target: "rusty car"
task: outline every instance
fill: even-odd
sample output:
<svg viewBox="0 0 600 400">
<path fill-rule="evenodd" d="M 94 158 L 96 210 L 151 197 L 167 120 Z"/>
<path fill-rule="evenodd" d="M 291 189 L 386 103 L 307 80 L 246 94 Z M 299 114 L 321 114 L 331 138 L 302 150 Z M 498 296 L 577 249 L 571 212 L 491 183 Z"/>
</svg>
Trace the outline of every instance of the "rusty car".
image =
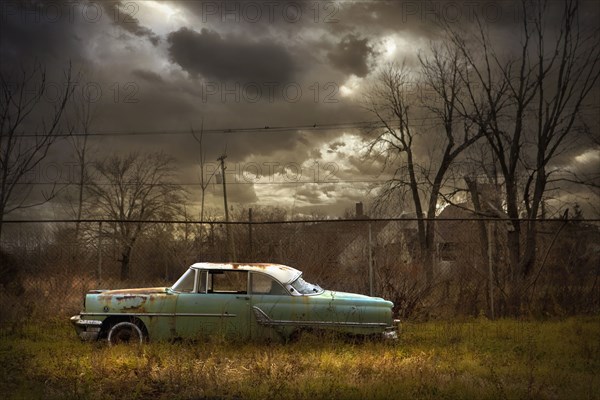
<svg viewBox="0 0 600 400">
<path fill-rule="evenodd" d="M 70 318 L 81 340 L 107 340 L 109 344 L 126 343 L 142 343 L 148 340 L 194 339 L 207 335 L 221 335 L 226 338 L 249 339 L 259 339 L 263 338 L 288 340 L 308 330 L 339 332 L 343 334 L 365 337 L 397 338 L 398 320 L 393 319 L 393 303 L 377 297 L 327 290 L 304 280 L 301 271 L 285 265 L 252 263 L 202 263 L 192 264 L 171 287 L 109 290 L 91 290 L 85 295 L 83 310 L 77 315 Z"/>
</svg>

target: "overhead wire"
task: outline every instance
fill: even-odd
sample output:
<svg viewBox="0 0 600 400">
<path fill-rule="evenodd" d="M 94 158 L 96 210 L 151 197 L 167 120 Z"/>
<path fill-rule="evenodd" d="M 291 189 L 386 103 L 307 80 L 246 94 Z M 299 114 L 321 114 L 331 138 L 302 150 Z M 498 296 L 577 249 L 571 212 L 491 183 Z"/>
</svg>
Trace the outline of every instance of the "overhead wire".
<svg viewBox="0 0 600 400">
<path fill-rule="evenodd" d="M 370 128 L 384 128 L 385 124 L 379 120 L 367 120 L 365 121 L 357 121 L 330 123 L 321 123 L 275 126 L 268 125 L 249 127 L 203 129 L 203 133 L 208 135 L 221 134 L 266 133 L 281 133 L 299 131 L 312 131 L 335 130 L 353 129 Z M 56 137 L 69 137 L 86 136 L 91 137 L 132 136 L 173 135 L 191 135 L 191 128 L 171 130 L 166 129 L 130 131 L 109 130 L 84 133 L 80 132 L 57 133 L 52 136 Z M 425 116 L 421 117 L 412 117 L 411 121 L 435 121 L 440 119 L 435 116 Z M 40 134 L 24 132 L 19 134 L 19 137 L 39 137 Z M 600 109 L 600 106 L 591 105 L 582 107 L 583 109 Z M 421 126 L 430 126 L 440 125 L 437 123 L 423 124 Z"/>
</svg>

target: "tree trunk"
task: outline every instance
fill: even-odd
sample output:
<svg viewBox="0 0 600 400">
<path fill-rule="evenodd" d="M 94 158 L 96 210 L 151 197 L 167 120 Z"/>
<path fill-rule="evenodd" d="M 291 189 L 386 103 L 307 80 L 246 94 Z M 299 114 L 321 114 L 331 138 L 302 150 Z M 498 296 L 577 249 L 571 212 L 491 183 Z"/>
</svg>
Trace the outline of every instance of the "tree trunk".
<svg viewBox="0 0 600 400">
<path fill-rule="evenodd" d="M 123 249 L 121 261 L 121 272 L 120 277 L 121 281 L 125 281 L 125 280 L 129 279 L 130 263 L 129 265 L 130 260 L 130 256 L 132 251 L 132 247 L 130 245 L 126 245 L 124 249 Z"/>
<path fill-rule="evenodd" d="M 406 152 L 407 154 L 407 166 L 409 174 L 410 183 L 410 187 L 416 214 L 420 255 L 421 260 L 424 264 L 423 267 L 425 271 L 427 279 L 427 283 L 431 284 L 433 280 L 432 260 L 428 255 L 426 232 L 425 223 L 423 217 L 423 212 L 420 199 L 414 166 L 412 151 L 408 148 Z"/>
<path fill-rule="evenodd" d="M 521 263 L 522 263 L 520 269 L 522 273 L 523 277 L 528 277 L 530 274 L 536 261 L 536 254 L 537 240 L 536 233 L 537 225 L 535 220 L 530 220 L 527 225 L 526 237 L 525 241 L 524 252 Z"/>
<path fill-rule="evenodd" d="M 530 274 L 536 262 L 537 232 L 537 224 L 536 220 L 539 208 L 545 191 L 546 183 L 546 177 L 545 168 L 542 162 L 538 161 L 538 171 L 535 183 L 533 198 L 529 218 L 527 225 L 524 253 L 521 262 L 520 269 L 524 277 L 528 277 Z M 543 157 L 543 153 L 537 157 L 539 158 Z"/>
<path fill-rule="evenodd" d="M 438 201 L 443 179 L 453 159 L 450 155 L 451 144 L 449 144 L 445 151 L 441 164 L 434 179 L 429 200 L 427 212 L 427 224 L 425 238 L 425 262 L 426 276 L 428 284 L 432 284 L 434 277 L 434 263 L 435 241 L 435 231 L 437 204 Z"/>
<path fill-rule="evenodd" d="M 521 228 L 519 218 L 517 199 L 517 190 L 514 181 L 507 179 L 506 182 L 506 189 L 507 193 L 506 197 L 507 203 L 507 214 L 510 219 L 510 225 L 507 234 L 507 240 L 509 253 L 510 271 L 511 278 L 516 281 L 520 273 L 519 267 L 520 265 L 520 236 Z"/>
<path fill-rule="evenodd" d="M 435 219 L 436 215 L 435 214 L 438 196 L 439 186 L 436 188 L 435 182 L 433 187 L 427 214 L 427 220 L 425 242 L 425 268 L 427 283 L 432 285 L 434 277 L 434 263 L 435 241 L 435 226 L 436 222 Z"/>
<path fill-rule="evenodd" d="M 0 246 L 2 242 L 2 230 L 4 219 L 4 213 L 3 206 L 1 210 L 0 208 Z M 1 247 L 0 249 L 1 251 Z"/>
</svg>

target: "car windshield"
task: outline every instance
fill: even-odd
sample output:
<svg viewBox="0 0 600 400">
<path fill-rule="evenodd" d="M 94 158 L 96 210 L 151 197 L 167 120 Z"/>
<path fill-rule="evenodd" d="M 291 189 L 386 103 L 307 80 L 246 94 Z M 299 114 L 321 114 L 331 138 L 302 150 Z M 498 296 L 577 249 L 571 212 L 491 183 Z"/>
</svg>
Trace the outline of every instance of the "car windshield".
<svg viewBox="0 0 600 400">
<path fill-rule="evenodd" d="M 188 269 L 184 275 L 173 285 L 171 289 L 178 292 L 192 292 L 194 288 L 195 272 L 193 269 Z"/>
<path fill-rule="evenodd" d="M 323 290 L 320 286 L 306 282 L 301 276 L 294 281 L 291 285 L 298 293 L 306 295 L 319 294 L 323 292 Z"/>
</svg>

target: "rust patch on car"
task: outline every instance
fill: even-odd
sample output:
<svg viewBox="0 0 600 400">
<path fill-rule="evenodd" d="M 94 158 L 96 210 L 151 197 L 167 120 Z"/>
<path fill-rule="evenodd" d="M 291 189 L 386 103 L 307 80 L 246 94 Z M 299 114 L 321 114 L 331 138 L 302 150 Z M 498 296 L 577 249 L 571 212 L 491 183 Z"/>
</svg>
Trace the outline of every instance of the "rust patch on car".
<svg viewBox="0 0 600 400">
<path fill-rule="evenodd" d="M 119 289 L 106 291 L 102 292 L 102 296 L 117 295 L 122 294 L 124 295 L 151 294 L 166 293 L 166 287 L 153 287 L 151 288 L 125 289 Z"/>
<path fill-rule="evenodd" d="M 107 312 L 111 309 L 115 310 L 119 310 L 124 313 L 146 313 L 147 308 L 146 305 L 149 300 L 151 303 L 155 302 L 156 298 L 161 296 L 156 294 L 148 294 L 144 293 L 136 294 L 129 293 L 125 294 L 120 294 L 122 291 L 109 291 L 98 296 L 99 301 L 104 305 L 104 311 Z M 119 294 L 113 294 L 116 292 Z"/>
<path fill-rule="evenodd" d="M 119 302 L 121 302 L 127 300 L 138 298 L 143 298 L 143 297 L 135 295 L 127 295 L 123 296 L 114 296 L 115 299 Z"/>
<path fill-rule="evenodd" d="M 255 266 L 259 268 L 264 268 L 262 269 L 269 267 L 277 267 L 281 269 L 282 266 L 277 264 L 265 263 L 255 263 L 249 265 Z"/>
<path fill-rule="evenodd" d="M 237 269 L 241 266 L 245 266 L 254 267 L 261 269 L 265 269 L 269 267 L 277 267 L 281 269 L 286 269 L 281 267 L 281 265 L 269 263 L 229 263 L 229 265 L 231 265 L 233 269 Z"/>
<path fill-rule="evenodd" d="M 145 313 L 146 311 L 145 307 L 142 305 L 137 306 L 133 305 L 128 307 L 123 307 L 122 311 L 124 312 L 139 313 Z"/>
<path fill-rule="evenodd" d="M 264 269 L 268 267 L 273 266 L 273 264 L 259 263 L 252 263 L 254 264 L 249 264 L 249 265 L 262 269 Z"/>
</svg>

